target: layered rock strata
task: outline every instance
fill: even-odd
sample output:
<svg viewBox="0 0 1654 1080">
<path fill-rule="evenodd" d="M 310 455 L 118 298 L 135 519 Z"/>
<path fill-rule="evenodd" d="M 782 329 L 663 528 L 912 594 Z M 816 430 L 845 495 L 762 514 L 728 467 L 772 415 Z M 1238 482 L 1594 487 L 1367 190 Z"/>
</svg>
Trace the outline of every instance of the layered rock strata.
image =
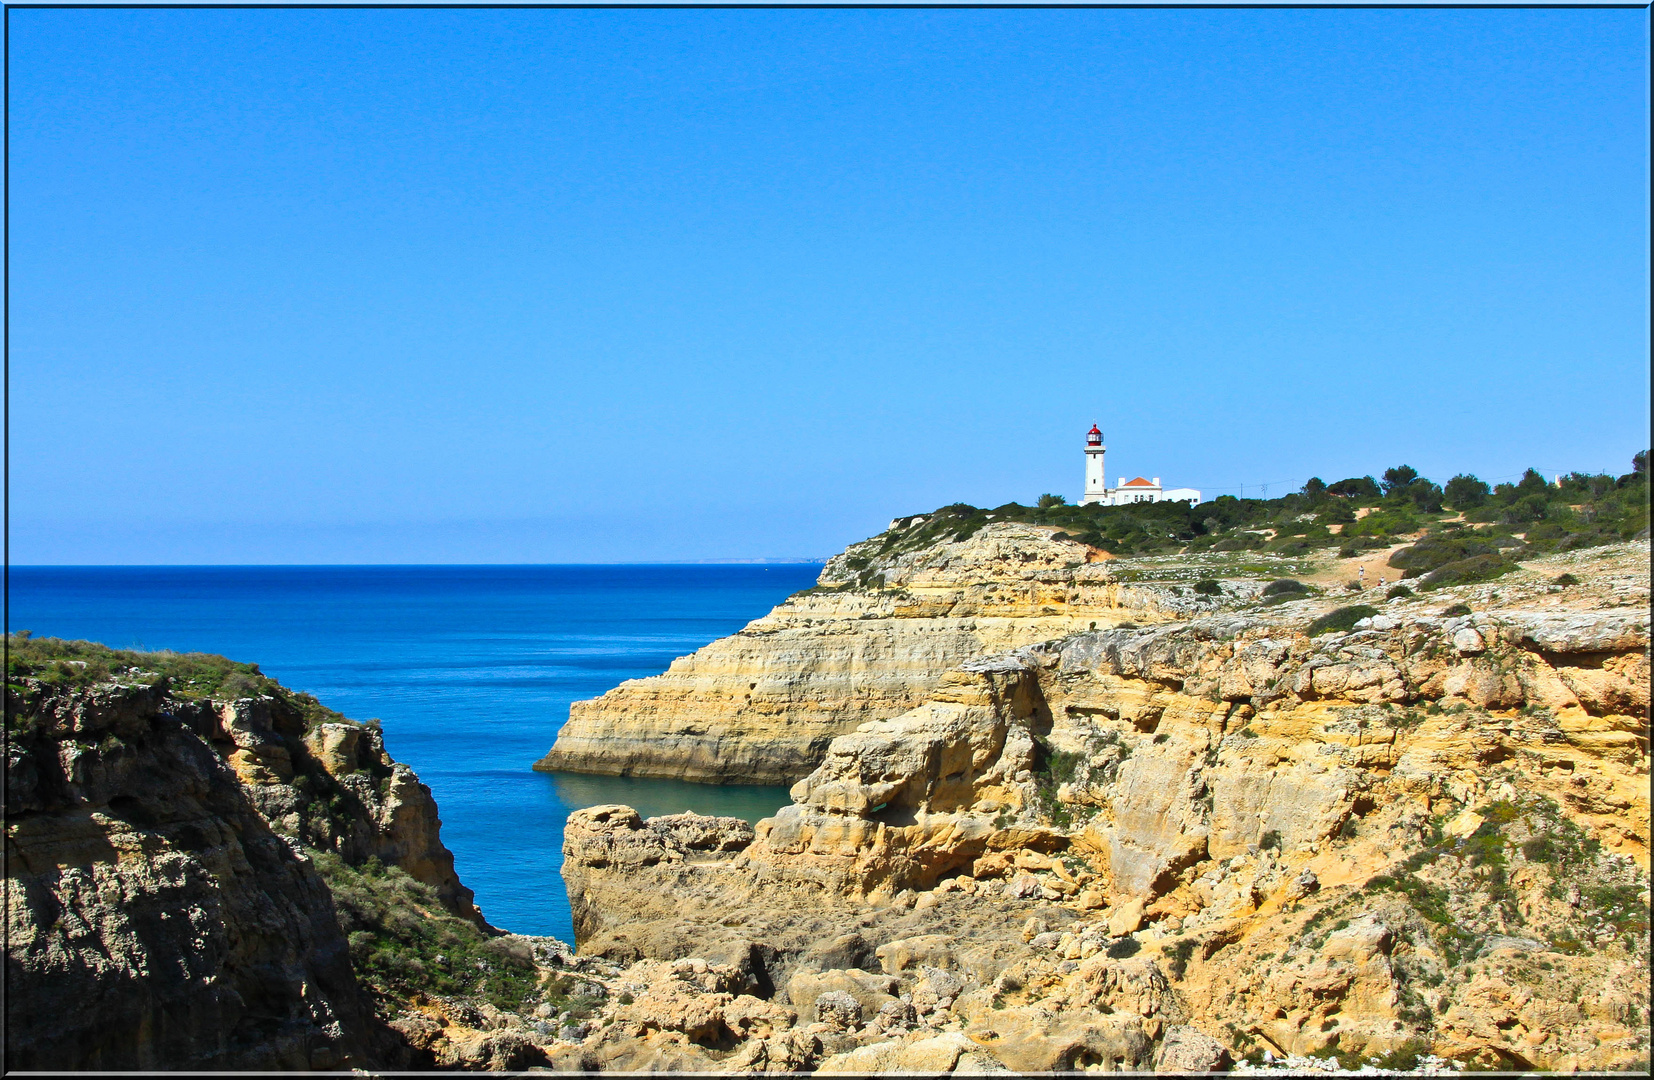
<svg viewBox="0 0 1654 1080">
<path fill-rule="evenodd" d="M 6 797 L 8 1066 L 29 1069 L 310 1069 L 408 1060 L 395 1033 L 381 1024 L 355 977 L 329 889 L 309 853 L 325 851 L 353 864 L 375 859 L 428 886 L 452 914 L 482 924 L 439 836 L 435 803 L 412 771 L 387 756 L 376 729 L 345 723 L 313 723 L 275 697 L 206 701 L 174 699 L 161 685 L 108 683 L 70 691 L 26 680 L 10 698 Z"/>
<path fill-rule="evenodd" d="M 897 715 L 920 704 L 945 672 L 967 660 L 1086 629 L 1128 622 L 1153 623 L 1212 608 L 1216 602 L 1179 587 L 1124 584 L 1111 575 L 1107 554 L 1053 535 L 1053 528 L 1011 523 L 991 524 L 966 539 L 906 550 L 897 542 L 904 531 L 921 528 L 924 520 L 916 517 L 829 560 L 816 588 L 795 596 L 739 631 L 673 663 L 663 675 L 626 682 L 599 698 L 575 703 L 552 748 L 535 768 L 721 783 L 791 783 L 817 766 L 831 740 L 866 721 Z"/>
<path fill-rule="evenodd" d="M 620 1016 L 563 1059 L 745 1070 L 1219 1068 L 1231 1058 L 1306 1055 L 1410 1065 L 1431 1056 L 1503 1068 L 1618 1069 L 1648 1058 L 1649 663 L 1647 546 L 1642 543 L 1537 561 L 1496 583 L 1395 600 L 1348 632 L 1306 636 L 1305 627 L 1332 605 L 1320 597 L 1140 629 L 1090 630 L 957 667 L 919 707 L 837 738 L 786 808 L 747 835 L 733 820 L 640 819 L 626 807 L 599 808 L 570 818 L 564 865 L 584 953 L 637 967 L 643 992 L 666 962 L 717 969 L 728 998 L 657 1009 L 654 1018 Z M 742 995 L 792 1010 L 766 1014 L 763 1035 L 745 1031 L 729 1012 Z M 1561 569 L 1583 582 L 1553 583 Z"/>
</svg>

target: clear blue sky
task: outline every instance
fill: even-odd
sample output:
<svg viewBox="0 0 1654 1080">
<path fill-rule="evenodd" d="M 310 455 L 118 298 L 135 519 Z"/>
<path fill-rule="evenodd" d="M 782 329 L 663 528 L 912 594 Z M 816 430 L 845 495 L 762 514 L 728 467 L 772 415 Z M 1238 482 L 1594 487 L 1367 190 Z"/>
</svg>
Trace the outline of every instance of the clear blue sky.
<svg viewBox="0 0 1654 1080">
<path fill-rule="evenodd" d="M 1144 474 L 1216 493 L 1365 474 L 1405 461 L 1439 481 L 1462 469 L 1491 479 L 1537 468 L 1622 471 L 1649 440 L 1648 12 L 1644 11 L 25 11 L 11 12 L 11 554 L 16 563 L 581 562 L 825 555 L 905 514 L 960 500 L 985 505 L 1081 488 L 1083 433 L 1095 418 L 1108 434 L 1110 476 Z"/>
</svg>

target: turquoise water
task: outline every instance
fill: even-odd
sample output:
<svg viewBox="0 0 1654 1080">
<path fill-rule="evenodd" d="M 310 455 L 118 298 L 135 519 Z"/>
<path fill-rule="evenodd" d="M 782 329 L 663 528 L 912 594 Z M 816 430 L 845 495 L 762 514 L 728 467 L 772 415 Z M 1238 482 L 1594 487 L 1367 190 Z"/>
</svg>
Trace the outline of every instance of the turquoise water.
<svg viewBox="0 0 1654 1080">
<path fill-rule="evenodd" d="M 736 630 L 789 595 L 814 583 L 818 564 L 759 566 L 199 567 L 13 567 L 10 572 L 9 626 L 42 635 L 100 641 L 113 647 L 212 652 L 259 664 L 264 673 L 356 719 L 381 718 L 391 755 L 411 765 L 435 794 L 457 870 L 491 923 L 516 932 L 573 938 L 567 900 L 560 874 L 563 824 L 572 809 L 610 802 L 629 803 L 647 816 L 691 810 L 760 819 L 788 802 L 785 788 L 717 786 L 532 772 L 530 765 L 550 747 L 572 701 L 599 695 L 623 680 L 657 674 L 674 659 Z"/>
</svg>

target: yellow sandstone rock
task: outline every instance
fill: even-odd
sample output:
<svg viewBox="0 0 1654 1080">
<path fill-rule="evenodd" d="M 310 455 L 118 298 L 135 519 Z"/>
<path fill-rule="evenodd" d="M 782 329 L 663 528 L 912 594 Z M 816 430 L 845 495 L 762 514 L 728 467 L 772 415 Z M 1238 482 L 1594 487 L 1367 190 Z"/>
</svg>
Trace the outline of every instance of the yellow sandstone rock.
<svg viewBox="0 0 1654 1080">
<path fill-rule="evenodd" d="M 817 590 L 797 595 L 738 632 L 674 662 L 663 675 L 624 683 L 598 699 L 574 703 L 554 746 L 535 768 L 715 782 L 790 784 L 815 768 L 831 740 L 866 721 L 899 714 L 924 702 L 944 674 L 962 662 L 1096 626 L 1161 621 L 1199 603 L 1166 590 L 1120 584 L 1109 574 L 1107 555 L 1073 541 L 1051 539 L 1054 528 L 1006 523 L 989 525 L 964 541 L 879 556 L 883 536 L 852 547 L 824 567 Z M 858 573 L 881 572 L 878 584 L 857 584 Z"/>
<path fill-rule="evenodd" d="M 1337 600 L 1322 599 L 1072 634 L 963 663 L 938 678 L 924 702 L 831 739 L 815 769 L 793 786 L 793 803 L 740 839 L 737 824 L 672 829 L 615 807 L 570 818 L 564 872 L 577 912 L 588 912 L 581 950 L 610 957 L 716 954 L 779 986 L 810 972 L 890 977 L 880 988 L 917 1016 L 900 1035 L 888 1025 L 821 1033 L 823 1067 L 896 1069 L 901 1050 L 958 1023 L 983 1062 L 1011 1070 L 1205 1068 L 1248 1053 L 1412 1060 L 1421 1051 L 1487 1067 L 1624 1069 L 1649 1053 L 1648 544 L 1638 542 L 1561 561 L 1582 581 L 1562 593 L 1547 591 L 1558 564 L 1540 561 L 1489 586 L 1460 587 L 1387 605 L 1383 623 L 1309 638 L 1304 627 Z M 693 857 L 686 836 L 730 836 L 714 857 Z M 930 990 L 933 970 L 959 980 L 950 1004 Z M 1481 646 L 1459 647 L 1468 626 Z M 1443 613 L 1462 600 L 1472 615 Z"/>
</svg>

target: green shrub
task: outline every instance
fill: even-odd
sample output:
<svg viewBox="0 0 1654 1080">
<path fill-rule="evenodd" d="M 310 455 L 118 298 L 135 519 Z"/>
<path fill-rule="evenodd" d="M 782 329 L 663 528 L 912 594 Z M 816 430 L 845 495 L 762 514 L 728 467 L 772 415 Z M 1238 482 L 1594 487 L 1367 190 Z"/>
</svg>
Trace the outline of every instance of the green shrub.
<svg viewBox="0 0 1654 1080">
<path fill-rule="evenodd" d="M 1397 876 L 1385 874 L 1377 875 L 1367 881 L 1363 888 L 1370 892 L 1388 890 L 1402 894 L 1425 919 L 1439 925 L 1452 925 L 1454 921 L 1447 908 L 1449 896 L 1445 889 L 1430 884 L 1408 873 Z"/>
<path fill-rule="evenodd" d="M 1375 500 L 1382 496 L 1378 485 L 1370 475 L 1364 477 L 1343 479 L 1326 486 L 1327 494 L 1359 500 Z"/>
<path fill-rule="evenodd" d="M 1268 543 L 1262 534 L 1254 532 L 1241 532 L 1225 537 L 1212 545 L 1212 550 L 1222 552 L 1260 550 Z"/>
<path fill-rule="evenodd" d="M 1283 578 L 1270 582 L 1263 590 L 1263 596 L 1290 595 L 1307 594 L 1310 590 L 1308 586 L 1301 582 L 1290 578 Z"/>
<path fill-rule="evenodd" d="M 1553 584 L 1564 587 L 1574 586 L 1579 584 L 1579 579 L 1570 573 L 1564 573 L 1553 579 Z"/>
<path fill-rule="evenodd" d="M 1374 1063 L 1381 1070 L 1395 1072 L 1411 1072 L 1419 1067 L 1421 1057 L 1429 1052 L 1430 1046 L 1428 1040 L 1417 1038 L 1410 1038 L 1401 1045 L 1376 1058 Z"/>
<path fill-rule="evenodd" d="M 1549 835 L 1537 835 L 1523 842 L 1520 849 L 1525 859 L 1531 862 L 1544 863 L 1554 862 L 1556 857 L 1556 846 Z"/>
<path fill-rule="evenodd" d="M 1315 511 L 1316 521 L 1323 526 L 1353 523 L 1356 519 L 1354 508 L 1344 499 L 1334 498 L 1318 504 Z"/>
<path fill-rule="evenodd" d="M 1394 599 L 1412 597 L 1414 594 L 1411 589 L 1404 585 L 1398 584 L 1391 587 L 1386 593 L 1386 599 Z"/>
<path fill-rule="evenodd" d="M 1426 590 L 1493 580 L 1518 568 L 1517 563 L 1496 555 L 1480 555 L 1447 564 L 1428 573 L 1420 581 L 1420 587 Z"/>
<path fill-rule="evenodd" d="M 1556 544 L 1554 550 L 1559 553 L 1606 545 L 1617 541 L 1621 538 L 1611 533 L 1597 529 L 1591 529 L 1568 535 Z"/>
<path fill-rule="evenodd" d="M 1216 580 L 1208 579 L 1203 579 L 1196 582 L 1193 587 L 1193 591 L 1198 595 L 1217 596 L 1222 595 L 1221 585 Z"/>
<path fill-rule="evenodd" d="M 1420 480 L 1411 485 L 1406 493 L 1417 509 L 1427 514 L 1435 514 L 1443 511 L 1443 492 L 1441 487 L 1427 480 Z"/>
<path fill-rule="evenodd" d="M 1405 488 L 1419 478 L 1419 472 L 1406 464 L 1384 470 L 1382 481 L 1382 488 L 1386 495 Z"/>
<path fill-rule="evenodd" d="M 1539 521 L 1546 515 L 1549 504 L 1544 493 L 1532 493 L 1516 499 L 1507 505 L 1499 515 L 1499 520 L 1504 524 L 1520 526 Z"/>
<path fill-rule="evenodd" d="M 1352 477 L 1327 486 L 1315 483 L 1275 499 L 1241 499 L 1225 495 L 1193 508 L 1183 503 L 1134 504 L 1125 506 L 1070 505 L 1049 495 L 1028 506 L 1012 502 L 987 510 L 959 502 L 925 514 L 907 514 L 856 553 L 882 564 L 888 557 L 966 538 L 992 522 L 1013 521 L 1052 526 L 1064 537 L 1125 557 L 1181 551 L 1247 551 L 1263 549 L 1286 554 L 1304 553 L 1335 540 L 1325 526 L 1338 523 L 1346 530 L 1337 540 L 1344 556 L 1376 546 L 1390 546 L 1396 534 L 1415 532 L 1444 500 L 1465 513 L 1466 520 L 1523 525 L 1557 522 L 1565 533 L 1538 542 L 1544 550 L 1633 538 L 1649 526 L 1647 470 L 1636 469 L 1622 477 L 1571 473 L 1556 487 L 1534 472 L 1482 496 L 1485 484 L 1461 473 L 1442 488 L 1398 466 L 1387 481 L 1387 495 L 1372 477 Z M 1379 507 L 1358 523 L 1353 519 L 1356 506 Z M 1261 530 L 1276 529 L 1276 539 L 1267 541 Z"/>
<path fill-rule="evenodd" d="M 1550 947 L 1551 951 L 1573 956 L 1583 955 L 1587 951 L 1586 946 L 1568 931 L 1564 931 L 1550 941 Z"/>
<path fill-rule="evenodd" d="M 1427 536 L 1414 544 L 1396 551 L 1388 560 L 1388 566 L 1404 571 L 1403 578 L 1415 578 L 1449 564 L 1482 555 L 1498 555 L 1498 548 L 1486 540 L 1472 536 Z"/>
<path fill-rule="evenodd" d="M 1364 551 L 1379 549 L 1389 546 L 1389 536 L 1355 536 L 1344 540 L 1338 550 L 1339 558 L 1350 558 L 1355 557 Z"/>
<path fill-rule="evenodd" d="M 1378 510 L 1345 527 L 1340 535 L 1345 538 L 1360 537 L 1376 537 L 1415 532 L 1423 526 L 1410 503 Z"/>
<path fill-rule="evenodd" d="M 1306 629 L 1306 634 L 1312 637 L 1331 632 L 1339 632 L 1351 630 L 1357 621 L 1379 614 L 1378 610 L 1372 606 L 1363 604 L 1350 606 L 1336 609 L 1312 621 Z"/>
<path fill-rule="evenodd" d="M 49 686 L 85 687 L 114 678 L 127 683 L 164 684 L 171 697 L 187 700 L 226 699 L 263 696 L 273 697 L 301 715 L 307 728 L 321 722 L 348 722 L 343 715 L 324 706 L 312 695 L 291 691 L 263 675 L 256 664 L 238 662 L 215 654 L 113 649 L 94 642 L 33 636 L 27 630 L 8 635 L 8 679 L 36 678 Z"/>
<path fill-rule="evenodd" d="M 1562 523 L 1553 520 L 1541 522 L 1529 528 L 1525 534 L 1525 542 L 1532 543 L 1537 541 L 1558 540 L 1569 536 L 1569 531 Z"/>
<path fill-rule="evenodd" d="M 1121 959 L 1131 957 L 1141 951 L 1141 945 L 1135 937 L 1127 936 L 1109 945 L 1106 951 L 1108 957 L 1114 959 Z"/>
<path fill-rule="evenodd" d="M 1188 963 L 1198 945 L 1193 938 L 1186 938 L 1172 944 L 1162 951 L 1168 962 L 1168 970 L 1174 978 L 1182 979 L 1186 971 Z"/>
<path fill-rule="evenodd" d="M 1057 828 L 1068 828 L 1073 822 L 1072 809 L 1057 798 L 1057 793 L 1062 785 L 1072 781 L 1087 757 L 1085 753 L 1052 749 L 1042 741 L 1036 745 L 1040 761 L 1035 770 L 1035 795 L 1039 810 Z"/>
<path fill-rule="evenodd" d="M 1629 935 L 1646 938 L 1649 930 L 1649 910 L 1642 898 L 1642 890 L 1638 885 L 1621 884 L 1596 886 L 1584 890 L 1584 897 L 1594 909 L 1599 911 L 1604 921 L 1615 928 L 1616 933 L 1622 936 Z"/>
<path fill-rule="evenodd" d="M 1429 513 L 1439 512 L 1442 507 L 1443 492 L 1441 488 L 1419 474 L 1410 466 L 1402 465 L 1386 470 L 1383 475 L 1383 487 L 1387 502 L 1404 499 L 1419 509 Z"/>
<path fill-rule="evenodd" d="M 316 852 L 315 863 L 333 895 L 338 920 L 350 946 L 350 959 L 359 979 L 378 997 L 404 1000 L 427 995 L 477 995 L 500 1009 L 518 1010 L 538 991 L 539 975 L 531 955 L 500 940 L 486 936 L 477 926 L 444 910 L 434 889 L 393 866 L 387 868 L 375 858 L 353 868 L 331 852 Z"/>
<path fill-rule="evenodd" d="M 1442 617 L 1452 617 L 1467 616 L 1473 613 L 1465 603 L 1455 603 L 1442 611 Z"/>
<path fill-rule="evenodd" d="M 1506 862 L 1503 851 L 1505 842 L 1494 822 L 1486 822 L 1472 835 L 1461 842 L 1460 847 L 1462 853 L 1468 857 L 1471 866 L 1480 866 L 1485 864 L 1503 866 Z"/>
<path fill-rule="evenodd" d="M 1491 490 L 1487 483 L 1469 474 L 1458 474 L 1449 480 L 1443 490 L 1443 497 L 1446 504 L 1457 510 L 1473 509 L 1482 505 L 1486 502 Z"/>
</svg>

